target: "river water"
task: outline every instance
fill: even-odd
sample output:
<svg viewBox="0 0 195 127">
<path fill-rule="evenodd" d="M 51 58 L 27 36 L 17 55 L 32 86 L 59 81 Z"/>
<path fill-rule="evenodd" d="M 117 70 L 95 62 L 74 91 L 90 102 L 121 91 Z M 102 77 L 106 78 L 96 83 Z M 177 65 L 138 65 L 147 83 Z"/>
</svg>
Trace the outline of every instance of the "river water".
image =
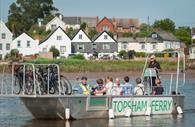
<svg viewBox="0 0 195 127">
<path fill-rule="evenodd" d="M 0 127 L 131 127 L 129 126 L 138 127 L 144 127 L 142 126 L 151 127 L 195 127 L 195 102 L 194 98 L 195 98 L 194 94 L 195 88 L 195 79 L 188 79 L 186 82 L 185 86 L 182 87 L 182 92 L 185 96 L 184 113 L 183 115 L 154 115 L 149 117 L 147 116 L 141 116 L 126 118 L 104 119 L 99 119 L 77 120 L 70 121 L 52 120 L 35 120 L 31 114 L 25 107 L 21 101 L 17 98 L 0 97 Z M 166 82 L 166 80 L 163 81 Z"/>
</svg>

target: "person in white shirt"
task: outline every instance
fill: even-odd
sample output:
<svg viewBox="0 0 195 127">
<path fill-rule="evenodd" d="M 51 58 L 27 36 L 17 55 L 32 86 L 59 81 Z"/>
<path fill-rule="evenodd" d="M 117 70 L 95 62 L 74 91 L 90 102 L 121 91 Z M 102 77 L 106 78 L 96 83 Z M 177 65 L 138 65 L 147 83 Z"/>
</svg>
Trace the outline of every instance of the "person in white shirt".
<svg viewBox="0 0 195 127">
<path fill-rule="evenodd" d="M 115 83 L 113 88 L 112 91 L 112 95 L 122 95 L 122 89 L 121 85 L 120 80 L 119 78 L 116 78 L 116 83 Z"/>
<path fill-rule="evenodd" d="M 143 86 L 141 78 L 136 78 L 136 81 L 137 85 L 134 89 L 134 95 L 144 95 L 144 84 Z"/>
<path fill-rule="evenodd" d="M 106 95 L 111 95 L 111 91 L 113 87 L 113 78 L 109 76 L 106 78 L 106 86 L 105 84 L 106 91 Z"/>
</svg>

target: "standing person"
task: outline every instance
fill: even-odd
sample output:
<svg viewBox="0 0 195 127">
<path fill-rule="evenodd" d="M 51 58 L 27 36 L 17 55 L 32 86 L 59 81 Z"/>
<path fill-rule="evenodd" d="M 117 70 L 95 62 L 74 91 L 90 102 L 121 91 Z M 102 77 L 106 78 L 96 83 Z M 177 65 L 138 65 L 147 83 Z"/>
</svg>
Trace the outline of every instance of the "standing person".
<svg viewBox="0 0 195 127">
<path fill-rule="evenodd" d="M 113 94 L 111 95 L 122 95 L 122 89 L 121 85 L 120 80 L 119 78 L 116 78 L 116 83 L 115 83 L 111 93 Z"/>
<path fill-rule="evenodd" d="M 106 95 L 111 95 L 111 91 L 113 87 L 113 78 L 109 76 L 106 78 L 106 86 L 105 84 L 106 91 Z"/>
<path fill-rule="evenodd" d="M 79 91 L 78 89 L 79 94 L 89 95 L 90 93 L 90 91 L 87 84 L 87 77 L 83 76 L 81 79 L 81 82 L 79 86 Z"/>
<path fill-rule="evenodd" d="M 142 82 L 141 78 L 136 78 L 136 83 L 137 85 L 134 89 L 134 95 L 144 95 L 144 85 L 140 82 Z"/>
<path fill-rule="evenodd" d="M 124 77 L 124 82 L 125 82 L 123 86 L 122 87 L 122 91 L 123 95 L 132 95 L 133 93 L 133 85 L 129 83 L 129 77 L 127 76 Z"/>
<path fill-rule="evenodd" d="M 164 91 L 164 88 L 162 87 L 160 79 L 157 78 L 155 81 L 157 86 L 155 86 L 153 90 L 152 95 L 162 95 Z"/>
<path fill-rule="evenodd" d="M 156 86 L 155 82 L 156 78 L 157 76 L 158 78 L 158 74 L 161 69 L 160 64 L 156 61 L 155 56 L 156 55 L 152 55 L 150 58 L 150 62 L 148 66 L 148 68 L 151 68 L 155 69 L 156 72 L 156 76 L 155 77 L 151 77 L 151 80 L 153 81 L 149 81 L 152 83 L 152 86 Z"/>
</svg>

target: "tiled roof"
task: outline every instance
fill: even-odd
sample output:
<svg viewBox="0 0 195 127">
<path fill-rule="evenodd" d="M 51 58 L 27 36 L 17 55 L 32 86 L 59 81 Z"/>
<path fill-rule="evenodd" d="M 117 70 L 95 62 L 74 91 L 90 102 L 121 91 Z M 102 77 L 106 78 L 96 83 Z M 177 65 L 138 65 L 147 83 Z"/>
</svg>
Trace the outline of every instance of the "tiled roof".
<svg viewBox="0 0 195 127">
<path fill-rule="evenodd" d="M 144 37 L 146 38 L 136 37 L 138 38 L 128 37 L 121 37 L 116 40 L 119 42 L 130 42 L 128 43 L 139 42 L 137 43 L 142 42 L 157 42 L 159 43 L 162 42 L 156 39 L 150 38 L 151 37 L 148 38 Z"/>
<path fill-rule="evenodd" d="M 117 26 L 115 27 L 119 27 L 128 28 L 132 26 L 139 27 L 140 23 L 139 25 L 139 19 L 135 18 L 136 19 L 130 18 L 114 18 L 110 19 L 113 23 L 114 24 Z M 115 24 L 114 21 L 115 22 L 116 22 Z"/>
<path fill-rule="evenodd" d="M 63 17 L 63 21 L 67 24 L 73 25 L 77 24 L 81 24 L 81 17 Z"/>
<path fill-rule="evenodd" d="M 85 22 L 89 27 L 96 27 L 96 23 L 97 25 L 96 21 L 96 17 L 81 17 L 81 23 Z"/>
<path fill-rule="evenodd" d="M 163 40 L 172 41 L 178 41 L 178 40 L 172 33 L 164 31 L 156 30 L 155 33 L 157 33 Z"/>
</svg>

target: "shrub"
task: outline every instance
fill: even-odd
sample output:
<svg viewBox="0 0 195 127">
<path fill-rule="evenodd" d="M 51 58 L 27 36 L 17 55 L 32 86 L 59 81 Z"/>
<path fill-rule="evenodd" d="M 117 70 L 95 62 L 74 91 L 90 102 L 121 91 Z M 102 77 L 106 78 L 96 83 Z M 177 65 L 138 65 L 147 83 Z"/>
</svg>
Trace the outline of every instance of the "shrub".
<svg viewBox="0 0 195 127">
<path fill-rule="evenodd" d="M 125 50 L 121 50 L 118 55 L 120 58 L 127 59 L 128 58 L 128 54 Z"/>
<path fill-rule="evenodd" d="M 146 53 L 144 52 L 136 52 L 135 55 L 137 57 L 145 57 L 146 55 Z"/>
<path fill-rule="evenodd" d="M 50 52 L 53 52 L 53 56 L 55 59 L 58 55 L 59 56 L 60 53 L 58 49 L 56 48 L 54 47 L 56 46 L 53 46 L 50 48 Z"/>
<path fill-rule="evenodd" d="M 77 55 L 70 56 L 69 59 L 76 59 L 81 60 L 85 60 L 85 57 L 81 54 L 75 54 Z"/>
</svg>

